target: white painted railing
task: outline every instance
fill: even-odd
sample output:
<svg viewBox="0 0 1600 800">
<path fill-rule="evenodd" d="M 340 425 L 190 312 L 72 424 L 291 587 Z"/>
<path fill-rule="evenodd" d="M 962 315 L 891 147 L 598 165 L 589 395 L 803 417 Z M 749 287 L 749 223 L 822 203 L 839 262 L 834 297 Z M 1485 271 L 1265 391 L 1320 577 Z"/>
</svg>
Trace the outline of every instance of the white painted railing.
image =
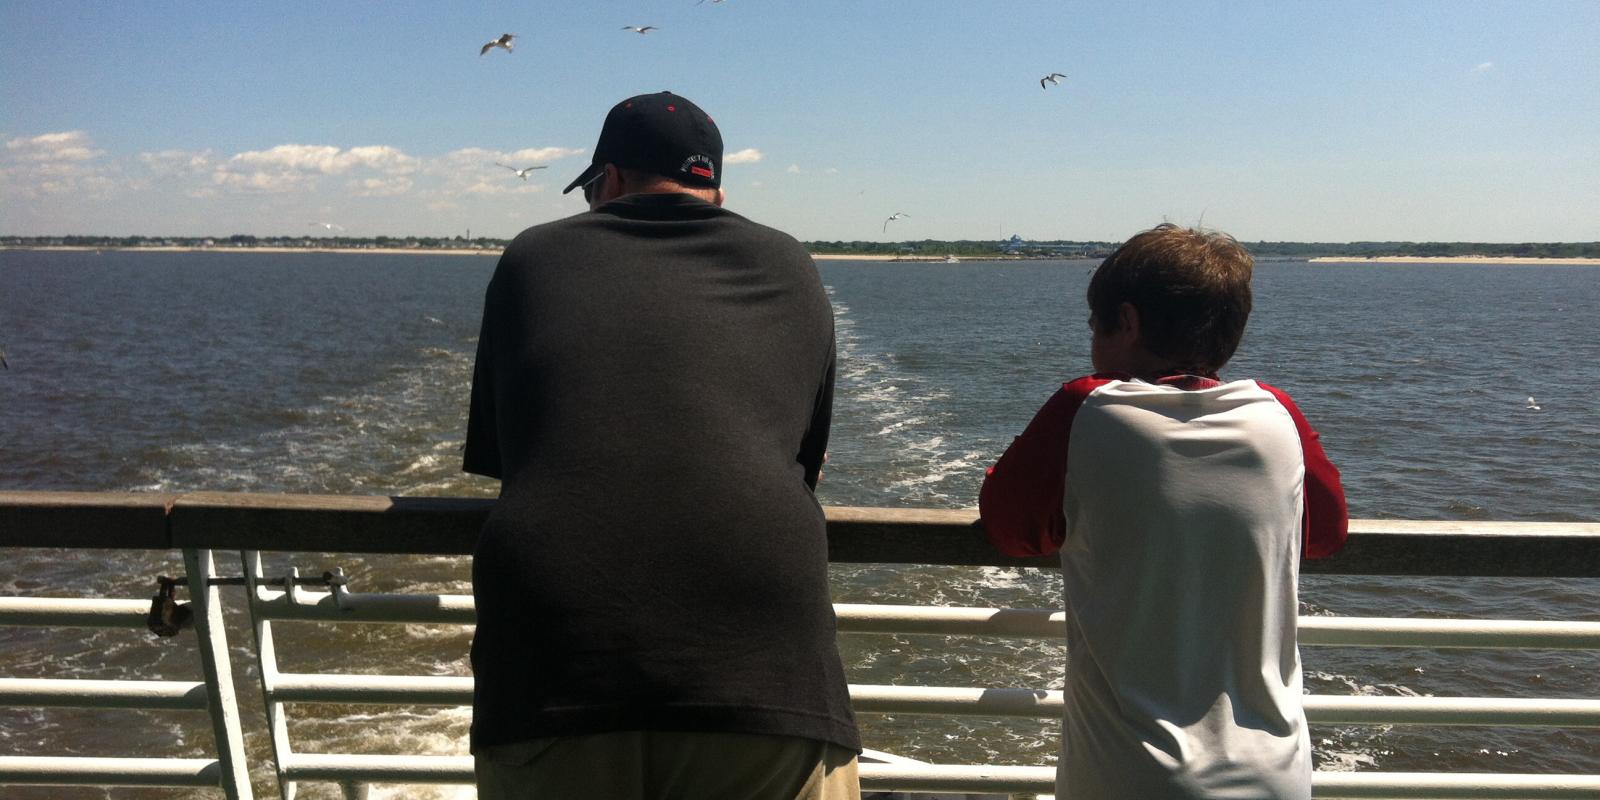
<svg viewBox="0 0 1600 800">
<path fill-rule="evenodd" d="M 167 787 L 216 786 L 231 800 L 252 800 L 252 790 L 247 770 L 237 701 L 235 696 L 218 587 L 210 584 L 216 569 L 210 550 L 186 550 L 184 556 L 190 585 L 206 588 L 190 593 L 191 629 L 198 638 L 203 682 L 82 680 L 78 679 L 0 679 L 0 706 L 75 707 L 206 711 L 211 719 L 217 757 L 208 759 L 178 758 L 33 757 L 0 755 L 0 785 L 34 785 L 163 786 Z M 0 597 L 0 625 L 63 627 L 101 627 L 144 628 L 149 601 Z"/>
<path fill-rule="evenodd" d="M 358 798 L 373 784 L 472 783 L 471 757 L 295 752 L 289 733 L 289 706 L 304 703 L 468 706 L 472 693 L 470 677 L 308 674 L 280 672 L 273 637 L 274 625 L 341 622 L 464 625 L 474 621 L 473 600 L 463 595 L 362 593 L 337 581 L 327 590 L 305 588 L 294 570 L 283 576 L 263 575 L 258 551 L 468 553 L 488 502 L 451 499 L 288 497 L 207 494 L 172 497 L 0 493 L 0 547 L 41 546 L 184 548 L 190 583 L 197 633 L 201 633 L 204 681 L 103 681 L 0 678 L 0 705 L 209 710 L 219 750 L 216 759 L 88 759 L 0 757 L 0 783 L 219 786 L 231 797 L 250 797 L 220 615 L 219 589 L 209 546 L 239 552 L 251 621 L 280 794 L 292 800 L 297 782 L 331 782 Z M 1360 574 L 1444 574 L 1600 577 L 1600 525 L 1357 521 L 1346 554 L 1307 566 L 1317 572 Z M 834 561 L 1051 566 L 1049 561 L 1006 559 L 986 551 L 969 511 L 828 509 L 831 554 Z M 1299 642 L 1308 646 L 1600 649 L 1600 623 L 1302 617 Z M 1477 725 L 1600 728 L 1600 698 L 1542 699 L 1310 696 L 1305 703 L 1311 722 L 1358 725 Z M 1600 798 L 1600 775 L 1317 772 L 1314 793 L 1322 798 Z M 1064 635 L 1062 611 L 838 604 L 840 633 L 884 633 L 1057 639 Z M 853 685 L 850 694 L 857 712 L 1055 718 L 1064 712 L 1061 692 L 1041 689 Z M 1043 795 L 1053 791 L 1054 769 L 1047 766 L 937 765 L 869 754 L 860 768 L 864 790 Z M 0 597 L 0 625 L 141 626 L 150 603 L 140 600 Z"/>
</svg>

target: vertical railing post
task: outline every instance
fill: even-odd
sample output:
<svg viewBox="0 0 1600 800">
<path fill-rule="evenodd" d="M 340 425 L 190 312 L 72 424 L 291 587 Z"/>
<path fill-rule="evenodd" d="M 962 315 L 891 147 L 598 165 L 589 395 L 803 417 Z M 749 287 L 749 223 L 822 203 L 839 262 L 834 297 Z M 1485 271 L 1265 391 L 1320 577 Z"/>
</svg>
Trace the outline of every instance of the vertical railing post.
<svg viewBox="0 0 1600 800">
<path fill-rule="evenodd" d="M 236 694 L 234 690 L 231 661 L 228 651 L 219 589 L 210 580 L 217 574 L 212 551 L 208 549 L 184 549 L 184 554 L 191 606 L 205 680 L 208 688 L 208 704 L 220 769 L 220 785 L 229 800 L 253 800 Z"/>
<path fill-rule="evenodd" d="M 271 621 L 257 614 L 256 607 L 259 600 L 259 586 L 264 575 L 259 551 L 245 551 L 241 553 L 249 614 L 256 643 L 257 664 L 271 737 L 275 772 L 281 800 L 296 800 L 297 783 L 284 778 L 284 761 L 292 752 L 284 704 L 276 700 L 275 695 L 278 672 Z M 298 570 L 292 566 L 287 574 L 286 597 L 294 600 Z"/>
</svg>

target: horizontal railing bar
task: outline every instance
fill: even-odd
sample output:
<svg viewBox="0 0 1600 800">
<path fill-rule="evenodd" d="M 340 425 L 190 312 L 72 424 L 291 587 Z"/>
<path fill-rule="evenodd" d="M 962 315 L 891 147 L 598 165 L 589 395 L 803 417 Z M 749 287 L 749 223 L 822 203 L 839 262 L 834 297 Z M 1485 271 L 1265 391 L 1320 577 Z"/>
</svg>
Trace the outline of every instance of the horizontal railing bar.
<svg viewBox="0 0 1600 800">
<path fill-rule="evenodd" d="M 291 604 L 285 591 L 258 586 L 253 609 L 258 619 L 267 620 L 334 621 L 338 622 L 472 624 L 476 622 L 475 601 L 472 595 L 396 594 L 341 592 L 337 597 L 331 592 L 301 589 L 296 592 L 297 602 Z"/>
<path fill-rule="evenodd" d="M 67 679 L 30 679 L 0 678 L 0 706 L 15 707 L 64 707 L 187 710 L 205 710 L 208 706 L 207 688 L 203 682 Z"/>
<path fill-rule="evenodd" d="M 218 760 L 196 759 L 49 757 L 0 756 L 0 785 L 79 786 L 140 786 L 144 787 L 219 786 L 221 773 Z"/>
<path fill-rule="evenodd" d="M 1343 800 L 1374 798 L 1392 799 L 1463 800 L 1590 800 L 1600 796 L 1600 776 L 1563 774 L 1430 773 L 1350 772 L 1319 772 L 1313 773 L 1313 797 Z"/>
<path fill-rule="evenodd" d="M 270 700 L 280 702 L 427 705 L 463 706 L 472 704 L 473 677 L 279 673 L 274 679 Z"/>
<path fill-rule="evenodd" d="M 113 628 L 144 628 L 151 603 L 147 600 L 36 597 L 0 596 L 0 626 L 102 627 Z"/>
<path fill-rule="evenodd" d="M 1531 727 L 1600 727 L 1600 700 L 1454 697 L 1411 697 L 1306 695 L 1303 702 L 1308 720 L 1320 724 L 1386 724 Z"/>
<path fill-rule="evenodd" d="M 1065 637 L 1065 613 L 1058 610 L 862 604 L 837 603 L 834 607 L 838 620 L 838 630 L 842 633 L 880 633 L 918 635 L 963 635 L 1053 639 Z"/>
<path fill-rule="evenodd" d="M 1319 798 L 1432 798 L 1436 800 L 1461 800 L 1527 798 L 1542 800 L 1576 800 L 1595 797 L 1600 791 L 1600 776 L 1553 774 L 1330 772 L 1313 772 L 1313 796 Z M 1053 794 L 1056 769 L 1046 766 L 1012 766 L 893 763 L 863 763 L 859 767 L 862 791 L 881 791 L 976 793 L 984 792 Z M 339 782 L 469 784 L 474 780 L 471 756 L 404 756 L 324 754 L 292 754 L 283 758 L 283 776 L 287 780 Z"/>
<path fill-rule="evenodd" d="M 1600 649 L 1600 622 L 1529 621 L 1511 620 L 1361 618 L 1306 616 L 1299 619 L 1299 641 L 1303 645 L 1457 648 Z M 962 635 L 1057 639 L 1064 637 L 1065 612 L 1046 609 L 975 608 L 835 603 L 839 632 L 921 635 Z M 278 620 L 429 624 L 472 624 L 475 620 L 474 598 L 469 595 L 342 593 L 337 599 L 333 593 L 299 590 L 298 602 L 291 604 L 285 591 L 258 587 L 255 609 L 261 619 Z"/>
<path fill-rule="evenodd" d="M 450 783 L 470 784 L 475 782 L 472 756 L 435 756 L 295 753 L 281 755 L 279 767 L 282 779 L 296 781 L 319 781 L 375 783 Z"/>
<path fill-rule="evenodd" d="M 1301 616 L 1298 623 L 1298 640 L 1301 645 L 1451 648 L 1554 649 L 1600 649 L 1600 622 L 1456 619 L 1450 618 L 1376 618 Z"/>
<path fill-rule="evenodd" d="M 469 554 L 493 499 L 260 494 L 207 492 L 175 495 L 0 491 L 0 547 L 104 547 L 124 549 L 192 548 L 317 552 Z M 1463 575 L 1543 577 L 1600 577 L 1600 523 L 1542 522 L 1352 520 L 1350 543 L 1333 558 L 1304 562 L 1305 573 L 1368 575 Z M 827 507 L 830 560 L 837 562 L 1057 567 L 1054 558 L 1013 558 L 999 555 L 985 542 L 975 510 Z"/>
<path fill-rule="evenodd" d="M 1600 727 L 1600 700 L 1564 699 L 1524 699 L 1307 695 L 1304 701 L 1309 721 L 1321 724 L 1417 724 L 1556 727 Z M 1053 689 L 853 685 L 849 687 L 852 705 L 857 712 L 1045 718 L 1059 718 L 1065 710 L 1062 692 Z M 272 699 L 280 702 L 425 705 L 469 705 L 472 701 L 472 677 L 359 675 L 284 673 L 277 675 Z"/>
<path fill-rule="evenodd" d="M 113 547 L 120 549 L 170 549 L 172 545 L 168 526 L 172 505 L 179 495 L 87 492 L 0 491 L 0 546 L 56 548 Z"/>
</svg>

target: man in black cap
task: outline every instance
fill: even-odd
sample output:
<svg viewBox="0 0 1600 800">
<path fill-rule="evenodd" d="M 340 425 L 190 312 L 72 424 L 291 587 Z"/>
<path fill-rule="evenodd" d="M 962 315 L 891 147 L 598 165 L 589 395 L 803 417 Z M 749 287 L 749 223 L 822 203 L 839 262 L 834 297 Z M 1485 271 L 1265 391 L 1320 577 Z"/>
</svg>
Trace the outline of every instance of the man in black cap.
<svg viewBox="0 0 1600 800">
<path fill-rule="evenodd" d="M 464 470 L 501 479 L 501 494 L 480 535 L 472 569 L 479 621 L 471 655 L 476 681 L 472 737 L 481 798 L 858 798 L 855 757 L 860 748 L 839 656 L 829 591 L 824 517 L 814 494 L 829 434 L 835 358 L 831 308 L 811 258 L 793 238 L 721 208 L 722 139 L 713 120 L 687 99 L 664 92 L 629 98 L 611 109 L 588 167 L 565 191 L 582 186 L 591 212 L 526 229 L 506 248 L 488 288 L 474 374 Z"/>
</svg>

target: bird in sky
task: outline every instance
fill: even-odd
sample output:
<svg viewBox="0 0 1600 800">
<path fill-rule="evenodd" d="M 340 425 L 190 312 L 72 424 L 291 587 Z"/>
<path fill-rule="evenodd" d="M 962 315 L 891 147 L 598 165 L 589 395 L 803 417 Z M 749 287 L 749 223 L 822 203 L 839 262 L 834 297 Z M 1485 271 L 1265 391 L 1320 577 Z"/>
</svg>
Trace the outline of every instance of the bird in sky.
<svg viewBox="0 0 1600 800">
<path fill-rule="evenodd" d="M 1055 85 L 1059 84 L 1059 80 L 1068 76 L 1061 73 L 1052 73 L 1040 79 L 1040 84 L 1042 89 L 1048 89 L 1048 85 Z"/>
<path fill-rule="evenodd" d="M 509 33 L 504 33 L 497 39 L 491 41 L 483 45 L 480 51 L 480 56 L 484 55 L 492 49 L 497 47 L 505 49 L 508 53 L 513 51 L 513 40 L 517 35 Z"/>
<path fill-rule="evenodd" d="M 710 0 L 711 3 L 718 4 L 724 2 L 724 0 Z M 704 4 L 707 0 L 699 0 L 697 4 Z"/>
<path fill-rule="evenodd" d="M 910 216 L 902 212 L 896 212 L 885 220 L 883 224 L 883 229 L 885 233 L 886 231 L 888 223 L 903 218 L 907 218 Z"/>
<path fill-rule="evenodd" d="M 320 227 L 329 231 L 343 231 L 346 229 L 342 226 L 334 223 L 324 222 L 312 222 L 307 224 L 313 227 Z"/>
<path fill-rule="evenodd" d="M 643 35 L 650 31 L 660 29 L 652 25 L 646 25 L 644 26 L 625 26 L 621 29 L 631 31 Z"/>
<path fill-rule="evenodd" d="M 493 162 L 498 166 L 504 167 L 516 173 L 518 177 L 526 181 L 528 173 L 534 170 L 545 169 L 547 165 L 535 165 L 520 169 L 498 162 Z"/>
</svg>

